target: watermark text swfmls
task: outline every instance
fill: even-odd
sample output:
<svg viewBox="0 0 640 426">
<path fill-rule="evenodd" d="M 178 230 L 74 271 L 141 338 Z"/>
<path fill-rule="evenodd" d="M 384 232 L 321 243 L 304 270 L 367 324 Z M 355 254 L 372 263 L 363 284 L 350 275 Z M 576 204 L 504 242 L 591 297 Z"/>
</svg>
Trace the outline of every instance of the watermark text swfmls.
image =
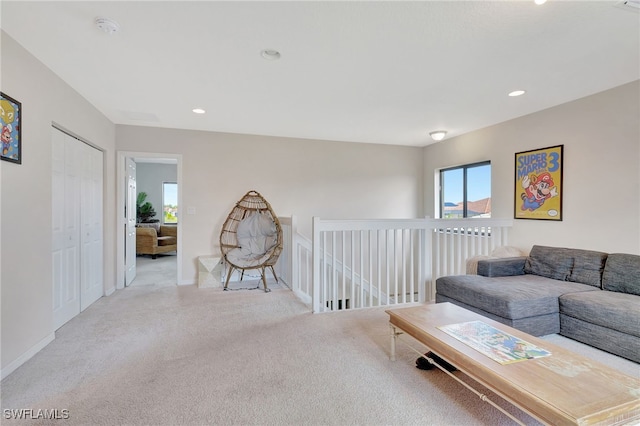
<svg viewBox="0 0 640 426">
<path fill-rule="evenodd" d="M 18 420 L 22 419 L 27 420 L 65 420 L 70 418 L 69 411 L 68 409 L 40 409 L 22 408 L 20 409 L 3 409 L 3 415 L 4 419 L 11 419 Z"/>
</svg>

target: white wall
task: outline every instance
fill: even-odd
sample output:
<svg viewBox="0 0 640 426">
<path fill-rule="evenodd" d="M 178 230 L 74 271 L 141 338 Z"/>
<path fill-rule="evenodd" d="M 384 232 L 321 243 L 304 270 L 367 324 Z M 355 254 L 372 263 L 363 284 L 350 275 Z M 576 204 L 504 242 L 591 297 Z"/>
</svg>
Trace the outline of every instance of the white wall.
<svg viewBox="0 0 640 426">
<path fill-rule="evenodd" d="M 1 187 L 1 246 L 0 271 L 2 284 L 1 291 L 1 369 L 4 376 L 53 338 L 52 251 L 51 126 L 55 123 L 105 151 L 104 203 L 105 233 L 105 285 L 114 289 L 115 253 L 114 235 L 115 231 L 114 209 L 115 201 L 115 130 L 113 124 L 77 93 L 2 31 L 0 32 L 2 57 L 1 71 L 3 92 L 22 102 L 22 165 L 0 161 Z"/>
<path fill-rule="evenodd" d="M 131 126 L 116 126 L 117 149 L 124 151 L 182 154 L 182 201 L 180 221 L 182 227 L 183 249 L 183 282 L 196 282 L 197 256 L 219 253 L 219 233 L 225 219 L 237 201 L 248 191 L 257 190 L 268 200 L 278 215 L 297 215 L 302 233 L 310 236 L 312 215 L 328 218 L 411 218 L 422 216 L 422 148 L 403 147 L 244 135 Z M 186 214 L 189 207 L 196 208 L 196 215 Z"/>
<path fill-rule="evenodd" d="M 434 175 L 439 168 L 488 160 L 492 163 L 492 213 L 494 218 L 514 218 L 514 156 L 516 152 L 564 144 L 564 179 L 563 222 L 515 219 L 511 239 L 512 244 L 527 251 L 535 244 L 581 248 L 613 252 L 640 253 L 640 80 L 613 89 L 539 112 L 427 146 L 424 150 L 425 178 L 425 213 L 434 216 L 435 206 Z"/>
<path fill-rule="evenodd" d="M 154 163 L 138 162 L 136 165 L 136 175 L 137 193 L 146 192 L 147 196 L 146 201 L 150 202 L 156 212 L 155 218 L 163 222 L 163 182 L 177 182 L 177 165 L 173 164 L 160 164 Z"/>
</svg>

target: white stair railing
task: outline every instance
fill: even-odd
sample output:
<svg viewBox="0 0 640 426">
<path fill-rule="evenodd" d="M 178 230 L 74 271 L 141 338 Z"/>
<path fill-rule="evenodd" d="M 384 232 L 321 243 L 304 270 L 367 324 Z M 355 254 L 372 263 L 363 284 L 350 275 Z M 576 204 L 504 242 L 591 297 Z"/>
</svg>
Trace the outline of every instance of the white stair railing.
<svg viewBox="0 0 640 426">
<path fill-rule="evenodd" d="M 279 276 L 296 294 L 305 303 L 312 305 L 313 312 L 323 312 L 381 306 L 393 306 L 435 299 L 435 280 L 441 276 L 464 274 L 467 258 L 479 255 L 489 255 L 496 247 L 508 245 L 508 231 L 513 221 L 486 218 L 453 220 L 445 219 L 329 220 L 313 217 L 313 236 L 312 241 L 297 232 L 296 218 L 279 218 L 283 229 L 285 247 L 277 266 Z"/>
<path fill-rule="evenodd" d="M 278 217 L 283 231 L 284 248 L 276 265 L 276 270 L 279 280 L 292 290 L 304 303 L 312 305 L 312 245 L 311 241 L 297 231 L 297 218 L 293 215 L 289 217 Z"/>
<path fill-rule="evenodd" d="M 444 276 L 466 274 L 466 260 L 472 257 L 481 255 L 488 256 L 496 247 L 508 245 L 508 230 L 512 225 L 512 219 L 497 219 L 483 218 L 481 219 L 431 219 L 429 222 L 432 235 L 431 239 L 432 243 L 431 250 L 432 254 L 431 261 L 433 277 L 428 290 L 429 300 L 435 300 L 435 279 Z"/>
<path fill-rule="evenodd" d="M 425 300 L 425 280 L 429 271 L 425 270 L 429 263 L 422 260 L 426 252 L 427 234 L 424 219 L 378 220 L 325 220 L 313 218 L 313 312 L 320 312 L 411 303 Z"/>
</svg>

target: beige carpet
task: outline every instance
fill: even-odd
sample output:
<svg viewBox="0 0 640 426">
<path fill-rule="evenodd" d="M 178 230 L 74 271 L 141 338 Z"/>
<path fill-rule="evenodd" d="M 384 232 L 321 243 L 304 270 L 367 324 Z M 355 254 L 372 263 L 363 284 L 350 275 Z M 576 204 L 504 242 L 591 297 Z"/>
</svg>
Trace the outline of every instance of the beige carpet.
<svg viewBox="0 0 640 426">
<path fill-rule="evenodd" d="M 177 259 L 175 253 L 160 254 L 154 259 L 149 255 L 137 256 L 136 261 L 137 275 L 129 286 L 136 287 L 144 286 L 157 288 L 177 285 Z M 228 290 L 264 290 L 260 274 L 258 270 L 247 270 L 244 275 L 242 281 L 239 281 L 241 275 L 236 272 L 232 276 L 228 286 Z M 267 285 L 268 289 L 278 289 L 286 287 L 283 283 L 276 281 L 269 268 L 267 271 Z"/>
<path fill-rule="evenodd" d="M 403 345 L 398 346 L 398 361 L 388 360 L 389 334 L 385 309 L 358 310 L 315 315 L 288 290 L 281 288 L 268 293 L 260 291 L 226 291 L 185 286 L 147 286 L 129 287 L 97 302 L 59 330 L 54 341 L 2 382 L 2 409 L 49 409 L 68 410 L 69 419 L 54 424 L 75 425 L 477 425 L 512 425 L 512 421 L 440 371 L 422 371 L 414 368 L 415 354 Z M 602 360 L 630 374 L 638 374 L 638 365 L 553 335 L 553 341 Z M 535 425 L 539 423 L 511 408 L 526 424 Z M 3 420 L 2 424 L 26 424 L 21 421 Z M 52 424 L 48 421 L 34 421 L 27 424 Z"/>
<path fill-rule="evenodd" d="M 173 286 L 177 285 L 177 257 L 175 253 L 170 253 L 166 254 L 158 254 L 155 260 L 150 255 L 138 255 L 136 258 L 136 278 L 131 282 L 130 286 L 151 286 L 156 287 Z"/>
</svg>

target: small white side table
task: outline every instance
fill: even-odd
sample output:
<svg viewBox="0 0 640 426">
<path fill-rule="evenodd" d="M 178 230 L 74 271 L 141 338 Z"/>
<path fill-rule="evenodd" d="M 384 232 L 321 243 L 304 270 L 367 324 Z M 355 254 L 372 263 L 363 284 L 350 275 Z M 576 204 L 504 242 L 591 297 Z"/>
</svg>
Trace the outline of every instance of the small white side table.
<svg viewBox="0 0 640 426">
<path fill-rule="evenodd" d="M 198 288 L 209 288 L 222 287 L 221 279 L 222 275 L 223 267 L 222 263 L 220 262 L 221 258 L 213 256 L 201 256 L 197 258 L 199 262 L 198 279 Z"/>
</svg>

